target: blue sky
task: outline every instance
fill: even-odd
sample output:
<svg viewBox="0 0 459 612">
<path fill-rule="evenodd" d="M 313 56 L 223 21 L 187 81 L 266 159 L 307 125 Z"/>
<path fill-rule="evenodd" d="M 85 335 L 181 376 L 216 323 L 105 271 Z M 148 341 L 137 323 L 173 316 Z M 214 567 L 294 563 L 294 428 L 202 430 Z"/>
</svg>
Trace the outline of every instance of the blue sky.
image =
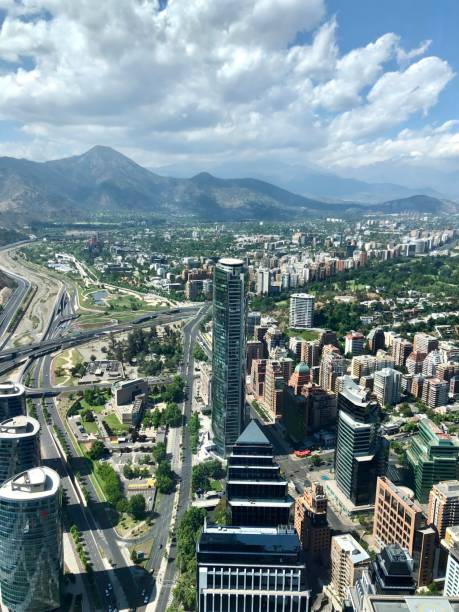
<svg viewBox="0 0 459 612">
<path fill-rule="evenodd" d="M 26 3 L 0 0 L 3 21 L 0 32 L 0 154 L 41 160 L 81 153 L 97 143 L 114 147 L 149 167 L 181 168 L 183 174 L 238 165 L 260 173 L 276 166 L 300 172 L 311 168 L 369 180 L 389 180 L 415 186 L 422 180 L 436 187 L 449 182 L 459 169 L 459 48 L 458 44 L 459 2 L 452 0 L 265 0 L 156 0 L 140 3 L 136 0 L 36 0 Z"/>
</svg>

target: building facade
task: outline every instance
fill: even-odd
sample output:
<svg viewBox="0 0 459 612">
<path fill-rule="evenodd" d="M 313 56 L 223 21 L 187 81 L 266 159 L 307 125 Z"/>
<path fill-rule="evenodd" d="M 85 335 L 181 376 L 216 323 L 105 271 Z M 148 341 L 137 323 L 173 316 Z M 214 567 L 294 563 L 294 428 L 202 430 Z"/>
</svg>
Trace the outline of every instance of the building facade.
<svg viewBox="0 0 459 612">
<path fill-rule="evenodd" d="M 244 388 L 245 384 L 246 308 L 245 275 L 243 260 L 226 258 L 220 260 L 214 270 L 213 326 L 212 375 L 211 393 L 212 397 L 212 425 L 213 441 L 218 453 L 224 455 L 236 441 L 243 429 L 245 418 L 245 397 Z"/>
<path fill-rule="evenodd" d="M 427 524 L 434 525 L 440 538 L 444 538 L 447 528 L 451 526 L 459 525 L 459 480 L 439 482 L 432 487 L 429 496 L 429 502 L 427 516 Z"/>
<path fill-rule="evenodd" d="M 242 612 L 251 612 L 257 610 L 268 610 L 272 612 L 309 612 L 309 595 L 305 582 L 305 566 L 298 536 L 293 529 L 285 528 L 222 527 L 209 527 L 205 526 L 201 534 L 196 548 L 197 572 L 197 596 L 199 612 L 217 612 L 235 610 Z"/>
<path fill-rule="evenodd" d="M 36 612 L 45 612 L 59 608 L 61 604 L 61 586 L 63 575 L 62 495 L 59 475 L 48 467 L 36 467 L 17 475 L 0 486 L 0 582 L 2 603 L 10 611 L 23 612 L 30 609 Z"/>
<path fill-rule="evenodd" d="M 290 295 L 289 318 L 289 327 L 295 329 L 305 329 L 312 328 L 313 324 L 314 306 L 315 296 L 304 293 L 298 293 Z"/>
<path fill-rule="evenodd" d="M 26 406 L 25 389 L 23 385 L 7 381 L 7 382 L 0 383 L 0 422 L 13 417 L 26 414 Z"/>
<path fill-rule="evenodd" d="M 40 429 L 39 422 L 35 419 L 31 417 L 21 415 L 6 420 L 0 423 L 0 484 L 16 475 L 40 464 L 40 448 L 39 433 Z"/>
<path fill-rule="evenodd" d="M 294 525 L 307 559 L 315 562 L 328 563 L 330 553 L 331 535 L 331 531 L 327 521 L 327 509 L 328 501 L 322 484 L 318 482 L 313 482 L 310 487 L 305 488 L 304 493 L 295 500 L 295 504 Z"/>
</svg>

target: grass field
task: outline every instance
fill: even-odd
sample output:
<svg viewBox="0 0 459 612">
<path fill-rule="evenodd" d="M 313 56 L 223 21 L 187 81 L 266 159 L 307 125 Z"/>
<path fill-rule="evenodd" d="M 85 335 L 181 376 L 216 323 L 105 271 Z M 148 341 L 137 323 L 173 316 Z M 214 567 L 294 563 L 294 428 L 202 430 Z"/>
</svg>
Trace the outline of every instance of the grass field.
<svg viewBox="0 0 459 612">
<path fill-rule="evenodd" d="M 297 330 L 290 328 L 286 331 L 290 337 L 298 337 L 303 339 L 304 340 L 310 341 L 318 339 L 319 333 L 319 332 L 312 330 Z"/>
<path fill-rule="evenodd" d="M 111 429 L 115 435 L 123 434 L 127 432 L 127 427 L 123 425 L 115 414 L 110 414 L 106 416 L 105 415 L 104 420 Z"/>
<path fill-rule="evenodd" d="M 82 419 L 81 420 L 81 424 L 84 429 L 86 433 L 90 434 L 92 433 L 97 434 L 98 430 L 97 423 L 96 421 L 92 422 L 88 422 Z"/>
</svg>

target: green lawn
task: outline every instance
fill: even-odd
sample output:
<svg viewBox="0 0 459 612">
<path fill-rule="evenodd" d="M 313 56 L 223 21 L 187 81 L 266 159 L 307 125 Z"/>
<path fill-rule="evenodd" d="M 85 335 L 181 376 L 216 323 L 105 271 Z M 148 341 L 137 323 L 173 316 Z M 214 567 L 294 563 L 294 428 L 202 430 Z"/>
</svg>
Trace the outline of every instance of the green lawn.
<svg viewBox="0 0 459 612">
<path fill-rule="evenodd" d="M 86 409 L 88 408 L 92 410 L 94 412 L 99 414 L 100 413 L 104 410 L 105 406 L 105 404 L 99 405 L 90 405 L 83 397 L 80 401 L 82 407 Z"/>
<path fill-rule="evenodd" d="M 214 491 L 218 492 L 222 492 L 223 491 L 223 487 L 220 481 L 218 480 L 211 480 L 210 483 L 211 489 Z"/>
<path fill-rule="evenodd" d="M 287 334 L 291 337 L 298 337 L 303 339 L 304 340 L 310 341 L 318 339 L 319 333 L 319 332 L 312 330 L 297 330 L 290 328 L 287 330 Z"/>
<path fill-rule="evenodd" d="M 91 434 L 91 433 L 95 433 L 95 435 L 98 431 L 97 423 L 96 421 L 92 422 L 88 422 L 82 419 L 81 423 L 86 433 Z"/>
<path fill-rule="evenodd" d="M 127 432 L 127 427 L 121 424 L 121 423 L 118 418 L 115 414 L 110 414 L 106 416 L 105 415 L 104 420 L 108 425 L 111 429 L 115 435 L 123 434 Z"/>
</svg>

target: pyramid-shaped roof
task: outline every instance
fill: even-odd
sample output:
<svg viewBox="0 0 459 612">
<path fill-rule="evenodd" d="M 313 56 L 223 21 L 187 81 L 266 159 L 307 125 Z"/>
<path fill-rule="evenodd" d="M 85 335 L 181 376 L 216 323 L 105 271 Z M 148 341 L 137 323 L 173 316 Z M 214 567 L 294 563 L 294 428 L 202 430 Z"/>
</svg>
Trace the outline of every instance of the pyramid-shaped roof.
<svg viewBox="0 0 459 612">
<path fill-rule="evenodd" d="M 262 431 L 258 424 L 255 420 L 251 420 L 250 422 L 241 434 L 237 440 L 235 444 L 250 444 L 255 445 L 260 444 L 265 445 L 270 443 L 268 439 Z"/>
</svg>

